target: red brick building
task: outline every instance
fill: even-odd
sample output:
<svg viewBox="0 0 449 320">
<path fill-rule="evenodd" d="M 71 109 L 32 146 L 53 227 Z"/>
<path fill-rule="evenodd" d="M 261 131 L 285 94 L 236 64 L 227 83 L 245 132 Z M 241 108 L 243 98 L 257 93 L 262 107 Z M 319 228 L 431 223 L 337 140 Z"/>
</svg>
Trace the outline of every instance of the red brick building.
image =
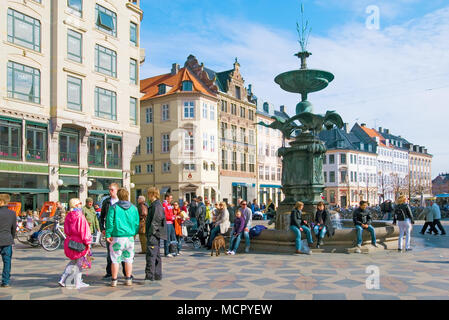
<svg viewBox="0 0 449 320">
<path fill-rule="evenodd" d="M 446 174 L 441 174 L 432 181 L 432 191 L 433 195 L 443 194 L 445 193 L 449 193 L 449 173 L 444 173 Z"/>
</svg>

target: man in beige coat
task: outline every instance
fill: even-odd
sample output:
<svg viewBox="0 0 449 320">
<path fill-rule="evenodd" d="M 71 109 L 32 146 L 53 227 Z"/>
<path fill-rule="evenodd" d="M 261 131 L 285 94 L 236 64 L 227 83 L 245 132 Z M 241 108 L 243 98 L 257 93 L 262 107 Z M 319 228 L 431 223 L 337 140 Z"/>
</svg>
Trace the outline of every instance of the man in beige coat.
<svg viewBox="0 0 449 320">
<path fill-rule="evenodd" d="M 146 224 L 146 220 L 148 213 L 148 206 L 145 201 L 145 197 L 143 196 L 139 196 L 138 199 L 138 204 L 137 206 L 139 214 L 140 221 L 139 224 L 139 237 L 141 245 L 141 252 L 138 254 L 146 254 L 147 243 L 146 238 L 146 232 L 145 228 Z"/>
</svg>

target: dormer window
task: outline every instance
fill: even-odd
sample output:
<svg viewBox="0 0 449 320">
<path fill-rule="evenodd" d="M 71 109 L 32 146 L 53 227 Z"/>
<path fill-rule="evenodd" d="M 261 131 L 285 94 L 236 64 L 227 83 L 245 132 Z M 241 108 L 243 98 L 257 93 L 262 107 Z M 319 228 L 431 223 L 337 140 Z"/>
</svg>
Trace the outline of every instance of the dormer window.
<svg viewBox="0 0 449 320">
<path fill-rule="evenodd" d="M 265 113 L 269 113 L 269 106 L 267 102 L 266 101 L 263 105 L 263 110 Z"/>
<path fill-rule="evenodd" d="M 166 94 L 166 86 L 165 84 L 161 84 L 159 85 L 158 86 L 158 95 L 161 95 Z"/>
<path fill-rule="evenodd" d="M 182 91 L 193 91 L 193 85 L 192 81 L 183 81 L 182 84 Z"/>
<path fill-rule="evenodd" d="M 241 88 L 239 86 L 235 86 L 236 94 L 236 98 L 240 100 L 241 100 Z"/>
</svg>

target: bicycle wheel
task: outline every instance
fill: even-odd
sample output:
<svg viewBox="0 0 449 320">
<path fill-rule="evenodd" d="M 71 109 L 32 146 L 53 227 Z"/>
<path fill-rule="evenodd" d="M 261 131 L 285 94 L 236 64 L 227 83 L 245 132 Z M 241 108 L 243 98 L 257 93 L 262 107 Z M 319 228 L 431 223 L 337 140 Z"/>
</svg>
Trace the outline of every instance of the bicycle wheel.
<svg viewBox="0 0 449 320">
<path fill-rule="evenodd" d="M 45 234 L 54 232 L 50 230 L 42 230 L 38 235 L 38 242 L 41 246 L 42 244 L 42 238 Z"/>
<path fill-rule="evenodd" d="M 53 251 L 57 249 L 60 245 L 61 243 L 61 239 L 59 235 L 53 232 L 49 232 L 51 233 L 46 233 L 42 236 L 41 243 L 43 248 L 47 251 Z"/>
</svg>

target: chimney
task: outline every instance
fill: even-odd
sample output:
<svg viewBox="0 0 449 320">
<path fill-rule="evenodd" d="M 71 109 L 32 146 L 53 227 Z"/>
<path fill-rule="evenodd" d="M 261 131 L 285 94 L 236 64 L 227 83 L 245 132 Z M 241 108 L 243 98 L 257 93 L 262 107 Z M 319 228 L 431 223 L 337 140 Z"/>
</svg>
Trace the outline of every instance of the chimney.
<svg viewBox="0 0 449 320">
<path fill-rule="evenodd" d="M 180 65 L 176 63 L 175 62 L 172 66 L 171 73 L 171 75 L 175 75 L 178 74 L 178 73 L 180 69 Z"/>
<path fill-rule="evenodd" d="M 381 133 L 382 133 L 383 128 L 381 127 L 380 126 L 378 132 Z"/>
<path fill-rule="evenodd" d="M 428 151 L 425 147 L 424 152 L 426 155 Z"/>
<path fill-rule="evenodd" d="M 280 107 L 280 112 L 286 113 L 285 112 L 285 107 L 286 106 L 282 105 Z"/>
<path fill-rule="evenodd" d="M 248 95 L 251 95 L 252 93 L 252 84 L 249 84 L 248 87 Z"/>
<path fill-rule="evenodd" d="M 347 133 L 349 133 L 349 123 L 344 123 L 343 130 Z"/>
<path fill-rule="evenodd" d="M 387 134 L 389 134 L 389 129 L 384 129 L 384 132 Z"/>
<path fill-rule="evenodd" d="M 365 128 L 366 127 L 366 123 L 362 123 L 361 126 L 361 127 Z"/>
</svg>

